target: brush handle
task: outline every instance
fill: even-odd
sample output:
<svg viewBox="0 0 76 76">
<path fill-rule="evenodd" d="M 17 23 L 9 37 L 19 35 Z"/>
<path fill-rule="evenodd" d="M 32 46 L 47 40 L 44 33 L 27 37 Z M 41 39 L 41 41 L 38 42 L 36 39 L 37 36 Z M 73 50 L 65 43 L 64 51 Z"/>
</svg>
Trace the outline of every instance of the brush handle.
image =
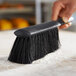
<svg viewBox="0 0 76 76">
<path fill-rule="evenodd" d="M 32 35 L 33 35 L 44 32 L 48 31 L 54 28 L 58 28 L 57 27 L 62 25 L 65 24 L 67 24 L 62 20 L 64 19 L 60 18 L 56 21 L 52 21 L 40 24 L 32 26 L 26 28 L 20 29 L 14 32 L 16 36 L 21 37 L 28 37 Z M 70 20 L 66 23 L 71 22 L 72 22 L 73 18 L 69 19 Z"/>
</svg>

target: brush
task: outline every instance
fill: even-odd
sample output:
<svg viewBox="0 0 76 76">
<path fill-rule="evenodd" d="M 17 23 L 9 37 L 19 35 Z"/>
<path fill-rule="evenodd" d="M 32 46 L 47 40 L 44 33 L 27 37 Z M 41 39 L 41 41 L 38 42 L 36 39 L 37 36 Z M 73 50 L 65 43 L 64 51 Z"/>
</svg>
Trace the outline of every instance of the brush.
<svg viewBox="0 0 76 76">
<path fill-rule="evenodd" d="M 29 64 L 33 62 L 33 61 L 41 58 L 48 54 L 57 50 L 60 46 L 59 37 L 58 30 L 58 26 L 60 26 L 67 23 L 66 21 L 66 23 L 64 22 L 62 18 L 61 18 L 56 21 L 52 21 L 36 25 L 21 29 L 19 29 L 13 33 L 17 36 L 17 37 L 14 44 L 9 56 L 8 60 L 12 62 L 23 64 Z M 72 18 L 70 18 L 70 20 L 68 22 L 70 22 L 74 19 Z"/>
</svg>

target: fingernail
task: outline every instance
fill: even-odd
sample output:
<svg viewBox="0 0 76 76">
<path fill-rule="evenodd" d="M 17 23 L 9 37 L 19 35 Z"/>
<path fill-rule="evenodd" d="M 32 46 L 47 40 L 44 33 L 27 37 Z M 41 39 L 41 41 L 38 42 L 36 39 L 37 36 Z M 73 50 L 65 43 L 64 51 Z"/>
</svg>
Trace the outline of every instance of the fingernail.
<svg viewBox="0 0 76 76">
<path fill-rule="evenodd" d="M 65 23 L 68 23 L 68 18 L 64 17 L 62 18 Z"/>
</svg>

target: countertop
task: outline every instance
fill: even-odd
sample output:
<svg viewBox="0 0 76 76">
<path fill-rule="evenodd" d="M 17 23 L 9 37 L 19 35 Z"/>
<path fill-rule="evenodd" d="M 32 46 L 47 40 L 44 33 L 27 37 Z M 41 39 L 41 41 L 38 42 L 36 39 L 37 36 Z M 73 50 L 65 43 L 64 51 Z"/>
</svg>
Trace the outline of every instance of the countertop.
<svg viewBox="0 0 76 76">
<path fill-rule="evenodd" d="M 16 37 L 13 33 L 15 31 L 3 31 L 5 32 L 0 32 L 0 76 L 15 76 L 13 75 L 17 76 L 15 75 L 22 76 L 32 76 L 30 75 L 35 76 L 68 76 L 66 75 L 71 76 L 76 76 L 76 33 L 70 32 L 60 31 L 59 36 L 60 34 L 60 39 L 61 45 L 62 45 L 60 49 L 55 52 L 51 53 L 47 55 L 43 58 L 33 62 L 32 64 L 23 65 L 9 62 L 10 61 L 7 61 L 8 56 L 13 44 Z"/>
</svg>

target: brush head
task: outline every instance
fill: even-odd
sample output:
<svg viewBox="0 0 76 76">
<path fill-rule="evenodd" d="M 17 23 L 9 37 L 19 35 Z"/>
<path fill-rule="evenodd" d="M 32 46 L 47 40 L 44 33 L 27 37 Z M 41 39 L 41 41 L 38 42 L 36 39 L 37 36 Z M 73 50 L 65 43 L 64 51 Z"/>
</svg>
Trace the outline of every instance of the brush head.
<svg viewBox="0 0 76 76">
<path fill-rule="evenodd" d="M 34 26 L 33 26 L 26 28 L 20 29 L 15 32 L 15 34 L 17 37 L 14 44 L 9 57 L 8 60 L 14 62 L 24 64 L 32 63 L 32 61 L 39 59 L 43 57 L 49 53 L 56 51 L 60 46 L 59 37 L 58 30 L 57 26 L 61 26 L 60 25 L 65 23 L 63 22 L 62 19 L 57 20 L 59 21 L 53 21 L 41 24 Z"/>
<path fill-rule="evenodd" d="M 36 34 L 32 35 L 29 37 L 17 37 L 14 44 L 9 57 L 8 60 L 12 61 L 13 62 L 24 64 L 28 64 L 33 62 L 32 61 L 39 59 L 43 57 L 49 53 L 56 51 L 59 47 L 60 42 L 59 44 L 59 42 L 58 29 L 59 28 L 54 28 L 50 30 L 49 31 Z"/>
</svg>

